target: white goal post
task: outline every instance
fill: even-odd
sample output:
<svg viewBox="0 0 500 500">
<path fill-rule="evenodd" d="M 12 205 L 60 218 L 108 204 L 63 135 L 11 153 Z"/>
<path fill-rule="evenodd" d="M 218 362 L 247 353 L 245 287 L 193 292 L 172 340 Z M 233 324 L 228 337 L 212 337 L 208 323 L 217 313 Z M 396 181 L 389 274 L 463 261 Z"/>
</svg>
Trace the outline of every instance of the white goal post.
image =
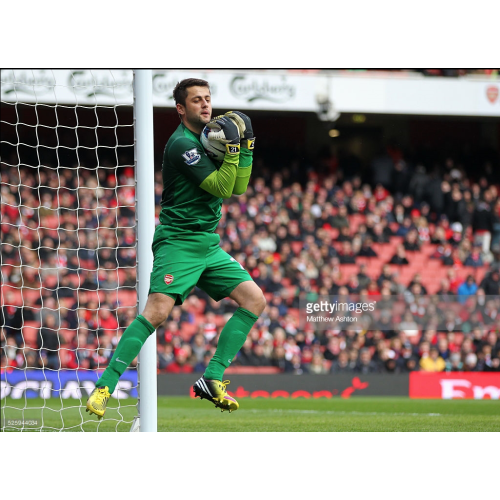
<svg viewBox="0 0 500 500">
<path fill-rule="evenodd" d="M 152 265 L 151 245 L 154 231 L 154 174 L 151 70 L 13 70 L 1 69 L 1 185 L 0 384 L 0 431 L 124 431 L 131 430 L 156 431 L 156 336 L 152 335 L 143 348 L 137 365 L 127 369 L 109 403 L 105 418 L 100 421 L 84 412 L 86 401 L 99 375 L 110 360 L 121 334 L 145 304 Z"/>
<path fill-rule="evenodd" d="M 152 79 L 152 70 L 134 70 L 134 119 L 136 166 L 136 200 L 138 256 L 138 297 L 139 311 L 143 310 L 146 304 L 149 288 L 149 277 L 153 267 L 153 257 L 151 249 L 155 228 L 154 165 Z M 139 355 L 139 378 L 138 405 L 140 421 L 139 427 L 141 432 L 157 432 L 157 357 L 156 334 L 152 334 L 144 344 Z M 135 431 L 138 424 L 137 420 L 131 430 Z"/>
</svg>

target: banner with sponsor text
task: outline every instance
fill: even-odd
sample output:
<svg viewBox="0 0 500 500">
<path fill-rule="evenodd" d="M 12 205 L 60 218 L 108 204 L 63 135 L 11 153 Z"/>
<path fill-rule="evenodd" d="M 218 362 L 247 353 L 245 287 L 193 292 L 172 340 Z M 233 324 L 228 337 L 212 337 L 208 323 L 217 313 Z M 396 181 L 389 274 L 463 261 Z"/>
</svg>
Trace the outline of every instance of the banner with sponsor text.
<svg viewBox="0 0 500 500">
<path fill-rule="evenodd" d="M 410 376 L 409 385 L 409 392 L 410 398 L 456 399 L 492 399 L 496 400 L 500 399 L 500 372 L 461 372 L 439 373 L 411 372 Z"/>
<path fill-rule="evenodd" d="M 9 397 L 13 399 L 36 398 L 40 397 L 46 399 L 54 398 L 71 399 L 86 399 L 95 388 L 95 384 L 103 371 L 85 370 L 64 370 L 56 371 L 52 370 L 32 369 L 22 370 L 14 369 L 12 370 L 2 370 L 0 374 L 0 400 Z M 122 376 L 112 396 L 117 399 L 126 399 L 130 397 L 137 398 L 137 371 L 129 369 Z"/>
<path fill-rule="evenodd" d="M 496 80 L 466 78 L 433 78 L 415 75 L 401 77 L 373 75 L 365 72 L 361 75 L 330 73 L 296 74 L 285 71 L 260 70 L 153 70 L 153 106 L 158 107 L 174 107 L 172 92 L 177 82 L 185 78 L 202 78 L 210 82 L 215 111 L 230 109 L 319 112 L 326 98 L 337 113 L 377 113 L 458 116 L 500 116 L 500 82 Z M 131 106 L 133 102 L 133 71 L 112 69 L 21 70 L 3 69 L 0 74 L 2 101 L 47 104 L 76 104 L 84 106 L 109 105 L 113 106 L 120 105 Z"/>
</svg>

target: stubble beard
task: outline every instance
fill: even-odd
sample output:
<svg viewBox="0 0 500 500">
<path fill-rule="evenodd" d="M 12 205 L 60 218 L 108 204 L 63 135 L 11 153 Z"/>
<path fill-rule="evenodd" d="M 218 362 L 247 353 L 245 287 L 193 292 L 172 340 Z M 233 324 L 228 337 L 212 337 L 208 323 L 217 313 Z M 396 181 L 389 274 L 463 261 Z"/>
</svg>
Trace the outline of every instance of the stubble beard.
<svg viewBox="0 0 500 500">
<path fill-rule="evenodd" d="M 200 114 L 190 117 L 189 116 L 188 123 L 194 128 L 199 129 L 200 133 L 208 122 L 210 121 L 210 117 L 205 121 L 204 117 Z"/>
</svg>

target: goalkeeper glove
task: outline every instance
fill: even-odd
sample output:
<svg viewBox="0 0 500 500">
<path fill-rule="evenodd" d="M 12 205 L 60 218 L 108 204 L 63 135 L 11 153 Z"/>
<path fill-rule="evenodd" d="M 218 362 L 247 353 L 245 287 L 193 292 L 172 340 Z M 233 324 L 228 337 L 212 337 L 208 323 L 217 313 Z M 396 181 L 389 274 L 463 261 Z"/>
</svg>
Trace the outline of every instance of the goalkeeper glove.
<svg viewBox="0 0 500 500">
<path fill-rule="evenodd" d="M 206 126 L 211 130 L 206 137 L 210 140 L 217 140 L 226 145 L 226 154 L 234 155 L 239 153 L 240 149 L 240 135 L 238 127 L 235 124 L 229 117 L 222 115 L 211 120 Z M 214 130 L 214 129 L 220 127 L 220 130 Z"/>
<path fill-rule="evenodd" d="M 242 138 L 242 146 L 250 150 L 254 150 L 255 139 L 251 122 L 250 118 L 246 115 L 238 111 L 230 111 L 224 114 L 230 117 L 237 123 L 241 140 Z"/>
</svg>

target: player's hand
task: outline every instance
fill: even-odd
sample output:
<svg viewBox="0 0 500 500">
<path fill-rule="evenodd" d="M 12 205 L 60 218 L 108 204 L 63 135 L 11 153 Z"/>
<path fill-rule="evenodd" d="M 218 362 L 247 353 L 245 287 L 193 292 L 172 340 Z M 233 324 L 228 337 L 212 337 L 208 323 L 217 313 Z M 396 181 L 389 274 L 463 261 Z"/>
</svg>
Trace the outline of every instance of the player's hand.
<svg viewBox="0 0 500 500">
<path fill-rule="evenodd" d="M 212 130 L 208 134 L 208 140 L 217 140 L 225 144 L 239 145 L 240 141 L 240 135 L 239 130 L 235 123 L 228 117 L 224 115 L 222 115 L 212 119 L 206 126 Z M 220 130 L 214 130 L 220 128 Z"/>
<path fill-rule="evenodd" d="M 240 138 L 242 139 L 242 146 L 252 150 L 254 149 L 255 139 L 252 126 L 251 121 L 249 117 L 243 113 L 238 111 L 230 111 L 224 114 L 230 117 L 237 123 L 240 134 Z"/>
</svg>

